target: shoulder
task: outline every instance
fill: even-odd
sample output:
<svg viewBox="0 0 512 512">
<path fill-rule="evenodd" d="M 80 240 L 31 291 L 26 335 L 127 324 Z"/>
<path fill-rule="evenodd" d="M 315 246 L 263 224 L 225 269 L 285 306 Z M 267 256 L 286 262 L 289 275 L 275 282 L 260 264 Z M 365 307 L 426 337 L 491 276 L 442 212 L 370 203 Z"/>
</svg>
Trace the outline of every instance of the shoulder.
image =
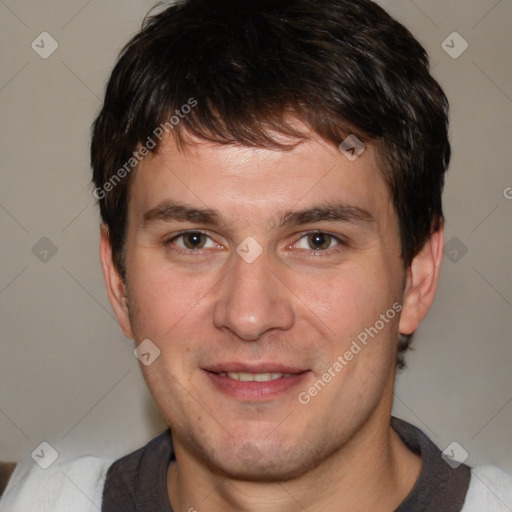
<svg viewBox="0 0 512 512">
<path fill-rule="evenodd" d="M 165 504 L 167 498 L 167 472 L 169 464 L 174 458 L 174 454 L 170 430 L 166 430 L 141 448 L 115 461 L 108 470 L 104 486 L 103 503 L 106 510 L 118 511 L 155 509 L 155 503 Z"/>
<path fill-rule="evenodd" d="M 507 473 L 496 467 L 490 466 L 478 466 L 472 469 L 470 484 L 466 497 L 463 508 L 461 512 L 509 512 L 512 508 L 512 474 Z"/>
<path fill-rule="evenodd" d="M 88 456 L 84 456 L 72 460 L 62 461 L 58 460 L 47 469 L 43 469 L 34 463 L 19 465 L 11 477 L 9 483 L 0 501 L 0 512 L 25 512 L 29 510 L 36 510 L 40 512 L 68 512 L 72 510 L 76 512 L 96 512 L 101 508 L 102 493 L 106 474 L 114 459 L 103 458 Z"/>
</svg>

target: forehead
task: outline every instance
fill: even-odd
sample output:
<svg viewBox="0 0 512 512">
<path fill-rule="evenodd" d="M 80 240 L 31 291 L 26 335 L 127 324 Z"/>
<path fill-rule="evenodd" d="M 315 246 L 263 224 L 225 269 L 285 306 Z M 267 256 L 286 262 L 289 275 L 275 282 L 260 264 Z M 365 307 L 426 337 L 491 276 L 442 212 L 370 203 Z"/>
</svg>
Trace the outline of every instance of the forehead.
<svg viewBox="0 0 512 512">
<path fill-rule="evenodd" d="M 244 147 L 236 145 L 220 145 L 202 141 L 191 142 L 184 148 L 179 148 L 170 136 L 164 140 L 157 153 L 149 155 L 139 166 L 130 187 L 130 217 L 135 217 L 138 223 L 142 222 L 146 212 L 167 201 L 174 201 L 222 212 L 223 216 L 237 222 L 264 220 L 270 222 L 278 215 L 291 209 L 303 209 L 308 207 L 342 202 L 368 211 L 377 218 L 388 214 L 391 205 L 387 187 L 380 173 L 375 147 L 367 145 L 365 151 L 354 161 L 349 160 L 338 148 L 316 137 L 304 141 L 289 150 Z"/>
</svg>

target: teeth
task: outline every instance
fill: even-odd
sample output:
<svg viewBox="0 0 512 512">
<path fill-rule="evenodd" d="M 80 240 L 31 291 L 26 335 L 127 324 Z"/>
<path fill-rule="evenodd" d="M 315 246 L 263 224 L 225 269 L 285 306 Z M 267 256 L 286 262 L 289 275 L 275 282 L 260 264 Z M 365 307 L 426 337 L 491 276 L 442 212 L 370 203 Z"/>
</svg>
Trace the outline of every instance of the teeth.
<svg viewBox="0 0 512 512">
<path fill-rule="evenodd" d="M 279 379 L 279 378 L 291 376 L 291 374 L 275 373 L 257 373 L 235 372 L 222 372 L 218 374 L 221 376 L 230 378 L 234 380 L 248 382 L 256 381 L 257 382 L 263 382 L 275 380 Z"/>
</svg>

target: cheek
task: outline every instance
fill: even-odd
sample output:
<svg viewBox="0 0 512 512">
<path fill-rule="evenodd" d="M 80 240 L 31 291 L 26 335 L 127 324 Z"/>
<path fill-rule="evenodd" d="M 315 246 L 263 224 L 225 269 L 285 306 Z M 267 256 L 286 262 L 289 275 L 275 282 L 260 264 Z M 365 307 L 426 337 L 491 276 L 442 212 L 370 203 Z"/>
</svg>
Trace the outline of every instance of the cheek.
<svg viewBox="0 0 512 512">
<path fill-rule="evenodd" d="M 387 274 L 381 270 L 382 266 L 375 262 L 346 264 L 330 273 L 305 276 L 298 274 L 290 285 L 299 299 L 298 304 L 303 304 L 304 314 L 316 318 L 321 321 L 330 338 L 344 339 L 355 336 L 366 327 L 374 324 L 381 314 L 391 307 L 394 301 L 390 281 L 386 278 Z"/>
<path fill-rule="evenodd" d="M 197 315 L 211 286 L 203 276 L 191 275 L 181 271 L 171 270 L 164 265 L 148 258 L 140 257 L 132 261 L 129 276 L 129 287 L 131 302 L 135 305 L 131 320 L 136 323 L 136 331 L 139 337 L 151 338 L 157 344 L 183 330 Z"/>
</svg>

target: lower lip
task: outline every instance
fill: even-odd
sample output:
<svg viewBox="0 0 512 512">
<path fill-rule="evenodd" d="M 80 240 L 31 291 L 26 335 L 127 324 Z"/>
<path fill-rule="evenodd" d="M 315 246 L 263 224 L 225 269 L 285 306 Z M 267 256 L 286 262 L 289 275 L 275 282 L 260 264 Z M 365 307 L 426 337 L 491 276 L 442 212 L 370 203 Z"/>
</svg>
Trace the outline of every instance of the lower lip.
<svg viewBox="0 0 512 512">
<path fill-rule="evenodd" d="M 206 375 L 218 390 L 234 398 L 245 401 L 266 401 L 277 397 L 289 391 L 297 386 L 304 381 L 309 371 L 296 374 L 269 381 L 262 382 L 250 381 L 240 381 L 208 371 L 204 370 Z"/>
</svg>

